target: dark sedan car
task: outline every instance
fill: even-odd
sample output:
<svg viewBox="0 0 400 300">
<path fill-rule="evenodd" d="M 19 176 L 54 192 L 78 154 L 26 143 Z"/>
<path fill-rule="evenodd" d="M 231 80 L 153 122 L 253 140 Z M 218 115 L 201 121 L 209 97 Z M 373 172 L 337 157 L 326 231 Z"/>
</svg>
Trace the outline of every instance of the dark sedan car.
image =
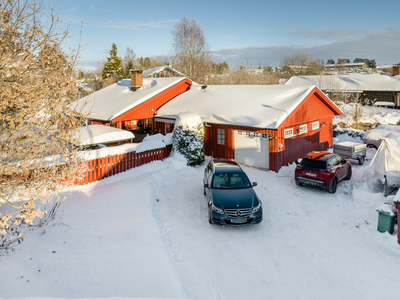
<svg viewBox="0 0 400 300">
<path fill-rule="evenodd" d="M 255 192 L 253 188 L 257 183 L 251 183 L 243 170 L 235 160 L 219 159 L 213 159 L 207 166 L 204 173 L 204 192 L 208 201 L 208 215 L 209 223 L 213 223 L 221 225 L 256 224 L 262 222 L 262 204 Z"/>
<path fill-rule="evenodd" d="M 307 154 L 297 165 L 295 171 L 295 181 L 298 186 L 305 184 L 317 186 L 328 189 L 331 194 L 336 192 L 338 182 L 343 179 L 349 180 L 353 174 L 349 160 L 343 159 L 339 154 L 322 151 L 314 151 Z"/>
</svg>

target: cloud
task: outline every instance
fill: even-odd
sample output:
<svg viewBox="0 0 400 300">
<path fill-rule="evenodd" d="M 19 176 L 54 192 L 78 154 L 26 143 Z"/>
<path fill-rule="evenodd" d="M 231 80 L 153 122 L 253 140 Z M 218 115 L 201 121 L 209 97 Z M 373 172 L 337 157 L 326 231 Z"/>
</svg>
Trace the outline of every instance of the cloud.
<svg viewBox="0 0 400 300">
<path fill-rule="evenodd" d="M 305 53 L 316 59 L 321 59 L 326 60 L 331 58 L 335 60 L 340 57 L 343 58 L 349 58 L 351 61 L 357 57 L 373 59 L 376 59 L 377 64 L 388 64 L 399 63 L 400 61 L 400 26 L 382 26 L 371 30 L 361 29 L 356 29 L 350 30 L 347 28 L 334 29 L 325 31 L 321 30 L 293 30 L 288 33 L 294 36 L 303 38 L 303 44 L 280 45 L 268 45 L 227 48 L 212 50 L 212 54 L 218 55 L 219 59 L 225 60 L 231 64 L 236 64 L 245 63 L 248 59 L 254 64 L 258 64 L 274 66 L 279 66 L 284 56 L 290 56 L 295 53 Z M 307 39 L 315 39 L 328 40 L 315 45 L 307 45 Z"/>
</svg>

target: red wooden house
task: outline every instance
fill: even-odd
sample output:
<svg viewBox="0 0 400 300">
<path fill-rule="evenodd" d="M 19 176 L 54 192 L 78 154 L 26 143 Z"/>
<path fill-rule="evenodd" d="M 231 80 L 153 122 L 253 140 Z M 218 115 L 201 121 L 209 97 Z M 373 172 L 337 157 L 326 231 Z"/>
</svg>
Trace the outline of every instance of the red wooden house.
<svg viewBox="0 0 400 300">
<path fill-rule="evenodd" d="M 89 124 L 99 124 L 116 127 L 122 129 L 135 130 L 139 124 L 143 124 L 151 127 L 153 123 L 153 118 L 155 113 L 161 106 L 180 94 L 188 90 L 193 82 L 184 77 L 156 78 L 143 78 L 143 71 L 134 69 L 131 73 L 131 79 L 125 79 L 78 100 L 75 103 L 77 110 L 81 110 L 89 114 Z"/>
<path fill-rule="evenodd" d="M 241 163 L 257 167 L 278 171 L 280 167 L 289 164 L 313 150 L 326 150 L 333 145 L 333 116 L 342 114 L 339 108 L 315 86 L 283 86 L 279 85 L 259 86 L 212 86 L 204 87 L 193 83 L 190 90 L 161 107 L 157 112 L 155 126 L 162 132 L 168 122 L 174 123 L 173 116 L 183 112 L 194 112 L 200 115 L 206 127 L 205 139 L 205 154 L 218 158 L 232 158 Z"/>
</svg>

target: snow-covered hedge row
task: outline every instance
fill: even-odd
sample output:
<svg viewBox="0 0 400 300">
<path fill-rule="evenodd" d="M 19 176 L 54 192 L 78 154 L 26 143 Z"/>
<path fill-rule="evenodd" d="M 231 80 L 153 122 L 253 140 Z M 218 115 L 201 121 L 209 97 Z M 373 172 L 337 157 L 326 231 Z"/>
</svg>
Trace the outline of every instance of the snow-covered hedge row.
<svg viewBox="0 0 400 300">
<path fill-rule="evenodd" d="M 334 129 L 333 130 L 333 137 L 338 137 L 336 136 L 346 134 L 349 136 L 356 138 L 358 137 L 362 139 L 364 135 L 365 132 L 362 130 L 355 129 L 349 128 L 342 128 L 338 127 Z"/>
</svg>

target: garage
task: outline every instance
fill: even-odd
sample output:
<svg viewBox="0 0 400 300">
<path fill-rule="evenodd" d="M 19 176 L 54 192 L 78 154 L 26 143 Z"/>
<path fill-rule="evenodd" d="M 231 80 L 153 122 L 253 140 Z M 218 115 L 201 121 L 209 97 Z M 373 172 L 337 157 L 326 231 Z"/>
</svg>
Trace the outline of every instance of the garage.
<svg viewBox="0 0 400 300">
<path fill-rule="evenodd" d="M 235 150 L 235 159 L 239 162 L 251 166 L 256 166 L 262 168 L 269 168 L 269 143 L 268 134 L 255 132 L 244 131 L 234 130 Z"/>
</svg>

